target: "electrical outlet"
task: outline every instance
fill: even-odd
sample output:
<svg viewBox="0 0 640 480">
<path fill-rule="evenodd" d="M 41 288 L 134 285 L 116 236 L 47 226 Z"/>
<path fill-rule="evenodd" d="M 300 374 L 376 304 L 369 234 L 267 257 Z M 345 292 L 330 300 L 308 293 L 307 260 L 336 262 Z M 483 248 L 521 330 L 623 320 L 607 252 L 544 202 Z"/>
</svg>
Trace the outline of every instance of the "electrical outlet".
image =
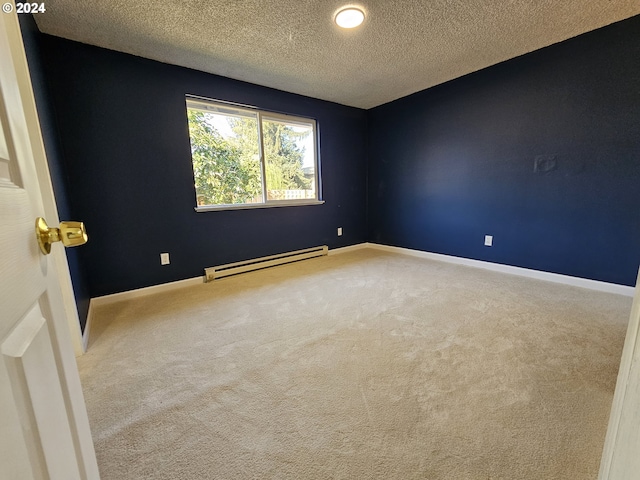
<svg viewBox="0 0 640 480">
<path fill-rule="evenodd" d="M 492 246 L 493 238 L 493 236 L 489 235 L 485 235 L 484 245 L 487 246 Z"/>
<path fill-rule="evenodd" d="M 343 232 L 342 226 L 341 228 L 340 226 L 337 230 L 337 234 L 338 236 L 342 236 Z"/>
<path fill-rule="evenodd" d="M 170 262 L 169 253 L 161 253 L 160 256 L 161 265 L 166 265 L 170 264 Z"/>
</svg>

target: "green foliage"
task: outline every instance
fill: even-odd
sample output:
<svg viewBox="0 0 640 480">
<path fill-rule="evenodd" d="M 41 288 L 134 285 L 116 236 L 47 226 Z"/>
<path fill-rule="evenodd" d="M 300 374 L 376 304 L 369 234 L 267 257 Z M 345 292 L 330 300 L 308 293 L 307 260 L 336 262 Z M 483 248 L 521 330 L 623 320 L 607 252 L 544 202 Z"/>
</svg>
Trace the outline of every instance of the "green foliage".
<svg viewBox="0 0 640 480">
<path fill-rule="evenodd" d="M 263 121 L 263 142 L 265 154 L 267 189 L 272 190 L 306 190 L 312 188 L 310 179 L 305 178 L 302 170 L 304 151 L 297 146 L 296 142 L 309 134 L 309 132 L 296 132 L 290 127 L 278 122 Z"/>
<path fill-rule="evenodd" d="M 213 125 L 207 122 L 207 114 L 189 108 L 188 115 L 196 189 L 199 205 L 253 203 L 261 201 L 262 186 L 260 169 L 257 119 L 232 117 L 226 117 L 234 136 L 223 137 Z M 304 158 L 304 150 L 295 143 L 309 135 L 309 131 L 298 132 L 293 128 L 282 123 L 265 120 L 263 124 L 263 145 L 265 157 L 265 180 L 269 199 L 278 199 L 281 190 L 308 190 L 313 188 L 311 180 L 305 177 L 302 169 Z"/>
<path fill-rule="evenodd" d="M 196 192 L 198 205 L 234 204 L 247 203 L 256 197 L 261 197 L 261 187 L 259 162 L 251 161 L 240 149 L 237 145 L 233 145 L 224 139 L 220 133 L 213 126 L 206 122 L 206 114 L 189 108 L 188 113 L 189 127 Z"/>
</svg>

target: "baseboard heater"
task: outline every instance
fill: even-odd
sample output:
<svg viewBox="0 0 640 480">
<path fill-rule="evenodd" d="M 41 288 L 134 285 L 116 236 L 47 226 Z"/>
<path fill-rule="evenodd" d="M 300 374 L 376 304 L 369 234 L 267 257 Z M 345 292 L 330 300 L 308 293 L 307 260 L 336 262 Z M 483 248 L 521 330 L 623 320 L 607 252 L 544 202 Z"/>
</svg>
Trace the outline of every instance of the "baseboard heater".
<svg viewBox="0 0 640 480">
<path fill-rule="evenodd" d="M 254 259 L 227 264 L 213 267 L 205 268 L 205 282 L 210 282 L 216 279 L 224 277 L 284 264 L 295 262 L 306 259 L 328 255 L 328 247 L 325 245 L 263 257 Z"/>
</svg>

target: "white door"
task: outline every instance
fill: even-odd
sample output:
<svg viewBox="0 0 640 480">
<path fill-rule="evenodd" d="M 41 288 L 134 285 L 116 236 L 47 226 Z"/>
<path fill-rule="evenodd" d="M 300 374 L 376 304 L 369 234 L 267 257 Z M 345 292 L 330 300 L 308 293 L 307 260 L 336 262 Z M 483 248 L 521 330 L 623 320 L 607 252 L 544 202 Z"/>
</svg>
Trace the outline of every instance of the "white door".
<svg viewBox="0 0 640 480">
<path fill-rule="evenodd" d="M 93 445 L 69 332 L 61 307 L 60 290 L 55 284 L 56 272 L 54 263 L 40 251 L 35 234 L 36 216 L 43 216 L 43 205 L 30 143 L 30 135 L 39 134 L 27 128 L 26 115 L 33 115 L 34 103 L 25 98 L 24 92 L 31 92 L 25 54 L 15 13 L 0 13 L 0 368 L 0 479 L 36 479 L 74 480 L 99 478 Z M 58 243 L 52 248 L 63 248 Z"/>
<path fill-rule="evenodd" d="M 640 271 L 639 273 L 628 328 L 622 355 L 603 454 L 601 462 L 599 480 L 635 480 L 640 478 Z"/>
</svg>

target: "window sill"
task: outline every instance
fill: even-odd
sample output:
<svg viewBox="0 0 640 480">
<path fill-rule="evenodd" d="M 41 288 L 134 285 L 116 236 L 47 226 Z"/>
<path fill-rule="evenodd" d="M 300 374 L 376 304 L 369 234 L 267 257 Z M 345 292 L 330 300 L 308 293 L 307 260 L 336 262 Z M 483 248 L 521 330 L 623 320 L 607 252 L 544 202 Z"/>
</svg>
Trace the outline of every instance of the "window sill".
<svg viewBox="0 0 640 480">
<path fill-rule="evenodd" d="M 197 206 L 193 209 L 197 212 L 219 211 L 224 210 L 233 210 L 254 209 L 267 208 L 282 207 L 301 206 L 318 205 L 326 203 L 320 200 L 309 200 L 307 201 L 282 201 L 257 204 L 240 204 L 218 205 Z"/>
</svg>

